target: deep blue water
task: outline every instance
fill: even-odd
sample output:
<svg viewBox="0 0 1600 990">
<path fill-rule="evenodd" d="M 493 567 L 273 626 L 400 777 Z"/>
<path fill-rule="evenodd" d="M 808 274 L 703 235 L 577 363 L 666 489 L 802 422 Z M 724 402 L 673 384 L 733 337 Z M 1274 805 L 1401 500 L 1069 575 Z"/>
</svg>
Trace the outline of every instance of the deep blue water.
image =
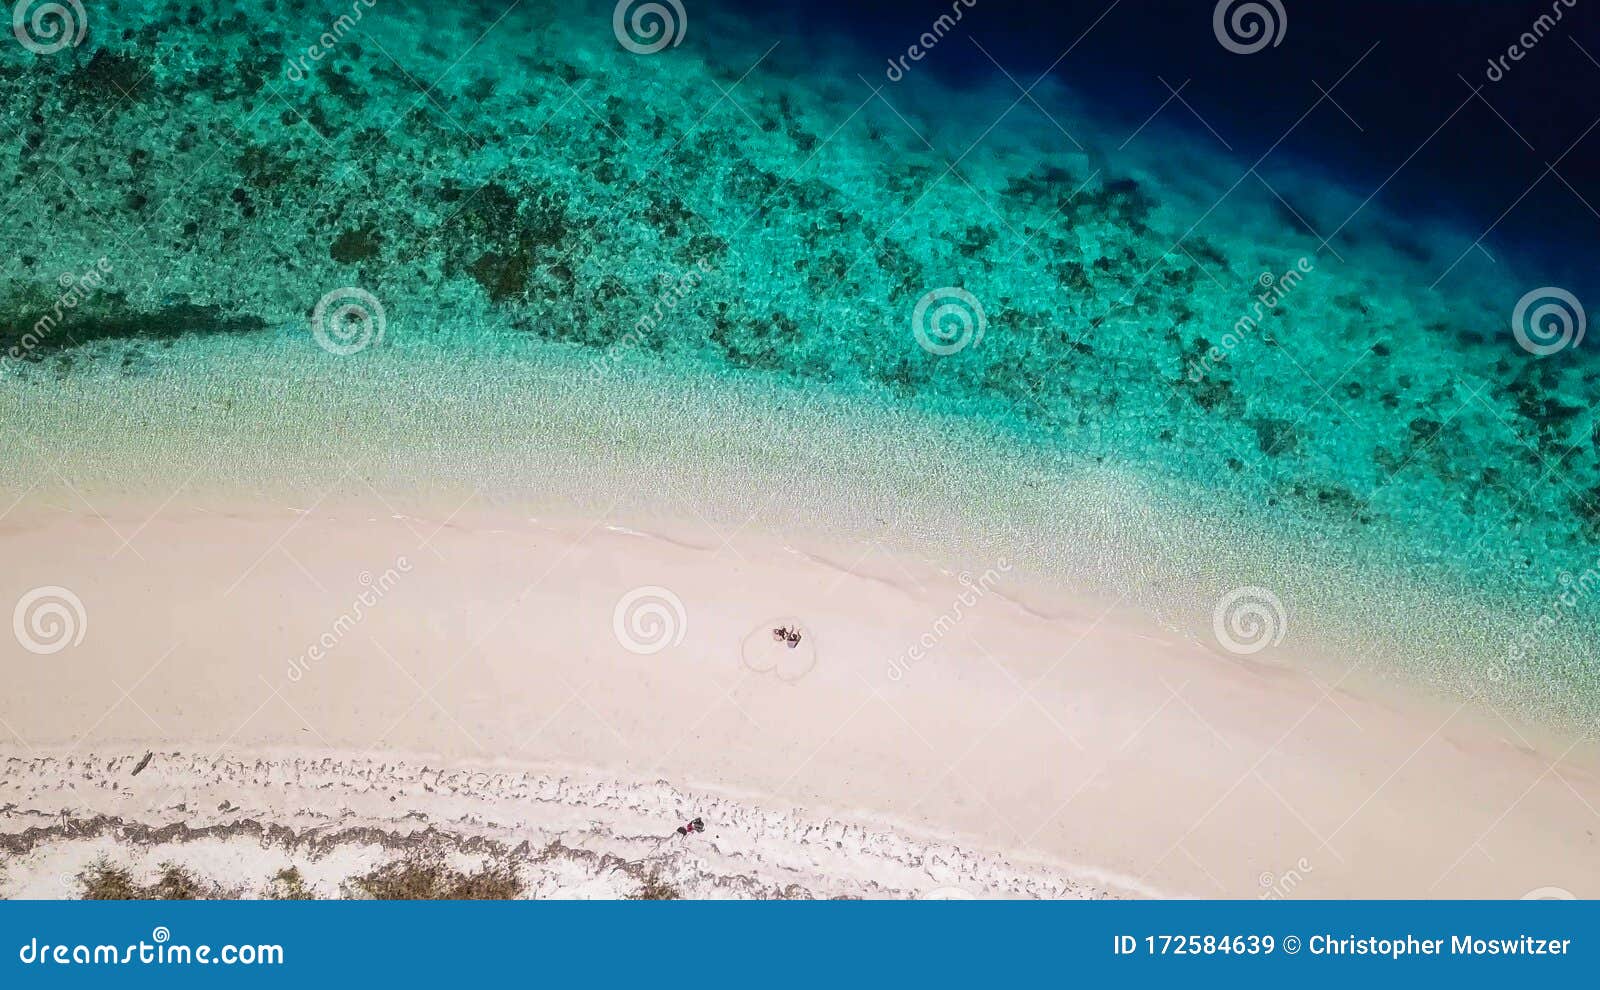
<svg viewBox="0 0 1600 990">
<path fill-rule="evenodd" d="M 953 0 L 759 9 L 711 0 L 678 0 L 682 44 L 650 48 L 616 31 L 614 1 L 482 0 L 456 6 L 380 0 L 242 0 L 214 9 L 105 0 L 78 47 L 51 53 L 0 45 L 0 85 L 19 133 L 0 153 L 11 187 L 0 347 L 10 362 L 0 396 L 41 451 L 96 444 L 145 477 L 143 437 L 102 431 L 98 415 L 178 382 L 202 399 L 164 403 L 140 430 L 187 443 L 186 414 L 226 396 L 217 414 L 289 451 L 322 419 L 323 361 L 339 358 L 340 391 L 375 409 L 414 410 L 402 358 L 445 353 L 462 379 L 502 384 L 525 372 L 519 354 L 581 355 L 602 390 L 628 399 L 633 367 L 784 395 L 792 387 L 970 422 L 1069 478 L 1104 467 L 1157 484 L 1231 533 L 1281 527 L 1271 555 L 1228 558 L 1227 586 L 1272 583 L 1257 570 L 1278 563 L 1300 616 L 1346 600 L 1329 560 L 1382 592 L 1359 607 L 1355 633 L 1439 676 L 1502 667 L 1553 708 L 1600 696 L 1593 656 L 1600 539 L 1600 331 L 1532 346 L 1547 301 L 1596 306 L 1600 65 L 1590 11 L 1574 6 L 1494 82 L 1484 73 L 1550 4 L 1381 5 L 1255 0 L 1275 18 L 1275 47 L 1217 34 L 1214 2 L 1041 6 L 979 1 L 941 28 Z M 467 410 L 465 439 L 515 449 L 542 420 L 533 391 L 517 409 Z M 279 355 L 271 410 L 234 406 L 236 353 Z M 456 457 L 475 483 L 510 491 L 531 479 L 494 458 Z M 1480 598 L 1518 628 L 1508 635 L 1438 605 Z M 1072 516 L 1036 485 L 1026 532 Z M 896 82 L 888 62 L 935 30 L 943 36 Z M 402 430 L 385 425 L 360 438 L 388 460 Z M 1580 610 L 1549 606 L 1574 579 L 1585 594 Z M 1393 594 L 1386 574 L 1413 580 L 1413 598 Z M 971 491 L 1011 498 L 977 471 Z M 1290 584 L 1300 560 L 1318 580 Z M 1031 103 L 1017 94 L 1048 69 Z"/>
<path fill-rule="evenodd" d="M 969 86 L 995 77 L 995 61 L 1026 86 L 1046 71 L 1101 106 L 1139 122 L 1169 98 L 1170 83 L 1247 166 L 1272 149 L 1260 168 L 1264 175 L 1310 166 L 1328 169 L 1364 197 L 1369 194 L 1394 212 L 1451 216 L 1471 238 L 1490 229 L 1484 245 L 1515 244 L 1518 251 L 1541 255 L 1553 279 L 1600 281 L 1600 64 L 1600 4 L 1556 0 L 1417 3 L 1362 0 L 1282 3 L 1286 21 L 1279 44 L 1248 55 L 1233 54 L 1215 41 L 1212 24 L 1215 5 L 1204 0 L 1069 0 L 1059 3 L 977 0 L 950 34 L 916 68 Z M 836 32 L 868 50 L 896 56 L 953 6 L 945 0 L 879 0 L 870 4 L 824 0 L 787 13 L 802 32 Z M 1539 18 L 1562 14 L 1523 57 L 1490 79 L 1491 58 L 1501 58 Z M 1161 117 L 1215 142 L 1189 110 L 1173 101 Z M 1344 217 L 1305 216 L 1326 237 Z M 882 63 L 862 70 L 868 79 L 882 80 Z M 1320 84 L 1332 98 L 1317 105 Z"/>
</svg>

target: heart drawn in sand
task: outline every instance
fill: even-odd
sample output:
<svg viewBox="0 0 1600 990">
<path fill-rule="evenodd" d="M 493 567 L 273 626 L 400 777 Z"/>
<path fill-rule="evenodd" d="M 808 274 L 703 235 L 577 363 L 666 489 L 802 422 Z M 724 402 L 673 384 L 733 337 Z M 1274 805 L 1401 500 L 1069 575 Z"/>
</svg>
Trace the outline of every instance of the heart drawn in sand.
<svg viewBox="0 0 1600 990">
<path fill-rule="evenodd" d="M 814 633 L 795 616 L 782 616 L 761 622 L 745 636 L 741 644 L 741 661 L 745 667 L 755 673 L 772 674 L 782 681 L 792 683 L 804 678 L 817 664 L 817 645 Z"/>
</svg>

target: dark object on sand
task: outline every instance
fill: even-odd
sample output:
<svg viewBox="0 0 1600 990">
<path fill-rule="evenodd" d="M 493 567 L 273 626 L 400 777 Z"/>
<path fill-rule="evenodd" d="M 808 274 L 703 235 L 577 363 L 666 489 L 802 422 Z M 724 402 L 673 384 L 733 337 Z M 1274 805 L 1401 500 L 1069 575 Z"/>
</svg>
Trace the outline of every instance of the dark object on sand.
<svg viewBox="0 0 1600 990">
<path fill-rule="evenodd" d="M 681 838 L 705 831 L 704 821 L 698 816 L 675 828 L 676 836 Z M 671 840 L 672 836 L 664 836 L 656 840 L 649 856 L 640 859 L 616 864 L 612 869 L 620 869 L 645 863 L 656 854 L 662 844 Z M 643 894 L 637 899 L 675 899 L 677 895 L 672 898 L 668 898 Z M 652 878 L 659 875 L 659 865 L 652 873 Z M 647 892 L 653 881 L 647 878 L 646 883 Z"/>
<path fill-rule="evenodd" d="M 778 627 L 773 630 L 774 639 L 785 643 L 788 648 L 793 649 L 797 647 L 803 637 L 798 627 L 792 629 L 788 627 Z"/>
<path fill-rule="evenodd" d="M 145 769 L 151 761 L 153 757 L 153 751 L 148 751 L 132 770 L 130 775 L 135 776 Z"/>
</svg>

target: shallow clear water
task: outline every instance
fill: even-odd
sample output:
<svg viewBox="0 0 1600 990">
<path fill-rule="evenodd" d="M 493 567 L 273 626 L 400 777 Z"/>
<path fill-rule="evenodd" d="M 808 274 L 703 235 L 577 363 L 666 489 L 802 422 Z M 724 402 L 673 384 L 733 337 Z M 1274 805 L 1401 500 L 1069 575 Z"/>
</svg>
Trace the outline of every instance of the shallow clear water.
<svg viewBox="0 0 1600 990">
<path fill-rule="evenodd" d="M 620 451 L 702 478 L 692 492 L 745 495 L 708 467 L 773 451 L 837 452 L 873 506 L 860 526 L 894 529 L 902 515 L 929 546 L 939 543 L 940 511 L 911 487 L 966 495 L 945 520 L 1002 548 L 1018 534 L 1042 569 L 1115 579 L 1198 617 L 1230 586 L 1266 584 L 1338 650 L 1553 711 L 1584 710 L 1594 701 L 1593 602 L 1600 510 L 1592 345 L 1532 353 L 1512 331 L 1520 300 L 1554 280 L 1532 252 L 1471 250 L 1476 233 L 1424 215 L 1391 216 L 1382 202 L 1309 165 L 1275 160 L 1268 179 L 1204 134 L 1124 117 L 1050 80 L 1023 103 L 1006 77 L 954 87 L 915 66 L 891 81 L 881 54 L 693 5 L 680 44 L 642 53 L 618 43 L 610 4 L 384 5 L 97 5 L 82 45 L 44 56 L 6 45 L 0 71 L 12 140 L 0 152 L 9 182 L 1 410 L 19 445 L 6 480 L 23 488 L 48 468 L 114 488 L 189 468 L 233 481 L 223 434 L 289 484 L 312 484 L 332 443 L 388 485 L 434 473 L 526 492 L 565 463 L 576 477 Z M 688 437 L 625 423 L 677 384 L 701 402 L 663 411 L 663 422 L 713 424 Z M 813 432 L 781 432 L 786 401 Z M 597 419 L 584 431 L 570 415 L 586 398 Z M 547 459 L 504 450 L 535 437 Z"/>
</svg>

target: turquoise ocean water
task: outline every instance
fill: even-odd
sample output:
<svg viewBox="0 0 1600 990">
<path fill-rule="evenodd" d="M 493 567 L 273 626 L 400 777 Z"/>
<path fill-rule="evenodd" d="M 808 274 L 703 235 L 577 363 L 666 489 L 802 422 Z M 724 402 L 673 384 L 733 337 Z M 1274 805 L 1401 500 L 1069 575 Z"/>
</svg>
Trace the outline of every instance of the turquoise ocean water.
<svg viewBox="0 0 1600 990">
<path fill-rule="evenodd" d="M 1023 101 L 1006 75 L 955 86 L 913 62 L 894 79 L 885 53 L 704 5 L 657 5 L 673 23 L 665 46 L 607 4 L 105 3 L 87 8 L 82 40 L 55 52 L 3 46 L 6 200 L 0 410 L 14 443 L 6 484 L 127 488 L 170 471 L 172 450 L 197 454 L 195 471 L 264 489 L 257 467 L 293 481 L 335 442 L 383 483 L 459 470 L 477 487 L 535 487 L 537 472 L 643 457 L 686 477 L 696 462 L 788 460 L 862 480 L 845 514 L 939 544 L 942 513 L 1042 570 L 1136 586 L 1132 599 L 1206 624 L 1220 594 L 1238 585 L 1273 589 L 1298 635 L 1314 629 L 1329 650 L 1558 716 L 1591 711 L 1596 697 L 1594 589 L 1600 588 L 1600 428 L 1590 403 L 1599 366 L 1561 331 L 1575 326 L 1585 289 L 1529 252 L 1480 250 L 1449 214 L 1395 216 L 1379 198 L 1308 162 L 1276 161 L 1270 183 L 1190 120 L 1130 115 L 1095 95 L 1048 79 Z M 768 432 L 743 438 L 666 429 L 720 408 Z M 706 468 L 707 515 L 737 518 L 740 489 Z"/>
</svg>

